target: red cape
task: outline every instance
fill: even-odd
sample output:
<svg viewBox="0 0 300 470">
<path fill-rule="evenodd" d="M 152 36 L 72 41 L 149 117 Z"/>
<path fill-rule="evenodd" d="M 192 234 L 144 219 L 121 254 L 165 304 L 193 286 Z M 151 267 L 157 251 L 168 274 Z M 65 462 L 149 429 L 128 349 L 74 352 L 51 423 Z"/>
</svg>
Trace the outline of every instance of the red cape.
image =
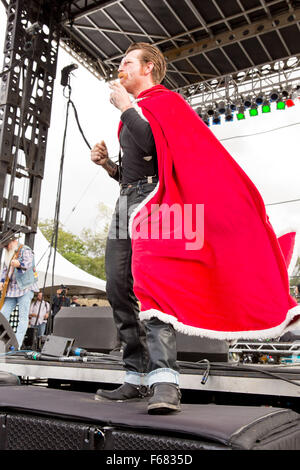
<svg viewBox="0 0 300 470">
<path fill-rule="evenodd" d="M 266 213 L 264 203 L 256 187 L 205 124 L 180 95 L 158 85 L 139 94 L 138 104 L 150 124 L 155 139 L 158 161 L 159 182 L 155 189 L 133 213 L 130 223 L 132 243 L 132 269 L 134 280 L 134 291 L 141 304 L 140 319 L 146 319 L 155 316 L 174 325 L 175 329 L 184 333 L 226 340 L 277 337 L 284 333 L 300 316 L 300 308 L 289 293 L 289 282 L 285 257 Z M 290 250 L 285 246 L 285 252 L 290 254 Z"/>
</svg>

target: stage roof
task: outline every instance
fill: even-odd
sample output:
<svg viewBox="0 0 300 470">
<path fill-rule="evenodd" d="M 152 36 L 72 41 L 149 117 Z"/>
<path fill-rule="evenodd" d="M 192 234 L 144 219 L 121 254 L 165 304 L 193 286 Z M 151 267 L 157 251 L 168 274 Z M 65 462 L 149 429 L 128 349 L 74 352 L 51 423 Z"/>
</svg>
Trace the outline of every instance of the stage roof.
<svg viewBox="0 0 300 470">
<path fill-rule="evenodd" d="M 164 85 L 173 90 L 177 90 L 190 85 L 229 74 L 236 74 L 240 71 L 294 56 L 300 54 L 300 0 L 115 0 L 109 1 L 89 0 L 66 1 L 63 24 L 62 39 L 62 46 L 80 60 L 96 77 L 108 80 L 115 77 L 118 65 L 128 46 L 133 42 L 145 41 L 156 45 L 162 50 L 167 60 L 168 68 Z"/>
</svg>

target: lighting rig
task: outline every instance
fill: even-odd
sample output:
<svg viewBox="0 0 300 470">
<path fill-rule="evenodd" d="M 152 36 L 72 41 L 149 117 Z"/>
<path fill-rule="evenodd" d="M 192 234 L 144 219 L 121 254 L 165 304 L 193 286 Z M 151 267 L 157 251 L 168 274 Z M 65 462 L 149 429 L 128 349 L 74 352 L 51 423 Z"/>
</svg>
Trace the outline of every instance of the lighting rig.
<svg viewBox="0 0 300 470">
<path fill-rule="evenodd" d="M 247 116 L 254 117 L 260 114 L 266 114 L 271 112 L 274 107 L 278 110 L 284 110 L 293 107 L 300 98 L 300 84 L 295 89 L 288 93 L 284 90 L 273 90 L 270 95 L 261 95 L 257 96 L 253 95 L 244 99 L 242 97 L 234 102 L 224 102 L 212 104 L 206 108 L 199 106 L 195 109 L 197 113 L 209 127 L 211 125 L 220 125 L 222 121 L 222 116 L 224 116 L 224 122 L 232 122 L 235 118 L 239 121 L 246 119 Z"/>
<path fill-rule="evenodd" d="M 277 61 L 271 64 L 245 70 L 235 75 L 229 75 L 203 82 L 178 90 L 208 126 L 213 125 L 219 125 L 223 122 L 241 121 L 247 118 L 269 113 L 273 110 L 284 110 L 294 106 L 300 99 L 300 57 L 296 56 L 283 61 Z"/>
</svg>

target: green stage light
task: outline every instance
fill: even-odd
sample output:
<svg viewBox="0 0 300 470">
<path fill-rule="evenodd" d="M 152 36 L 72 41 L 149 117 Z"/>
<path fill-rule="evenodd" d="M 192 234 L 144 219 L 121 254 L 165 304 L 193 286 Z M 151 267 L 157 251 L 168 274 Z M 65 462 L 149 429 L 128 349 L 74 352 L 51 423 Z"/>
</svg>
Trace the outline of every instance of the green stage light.
<svg viewBox="0 0 300 470">
<path fill-rule="evenodd" d="M 285 102 L 282 100 L 278 100 L 277 102 L 277 106 L 276 106 L 278 110 L 284 110 L 286 105 L 285 106 Z"/>
<path fill-rule="evenodd" d="M 245 119 L 244 106 L 240 106 L 238 109 L 236 116 L 238 120 L 242 120 Z"/>
<path fill-rule="evenodd" d="M 251 109 L 249 111 L 250 116 L 253 117 L 251 116 L 256 116 L 258 115 L 258 111 L 257 106 L 253 105 L 252 105 Z"/>
<path fill-rule="evenodd" d="M 241 112 L 238 112 L 236 116 L 238 120 L 242 120 L 245 119 L 245 114 Z"/>
<path fill-rule="evenodd" d="M 262 113 L 267 113 L 271 112 L 271 107 L 268 101 L 265 101 L 262 105 Z"/>
</svg>

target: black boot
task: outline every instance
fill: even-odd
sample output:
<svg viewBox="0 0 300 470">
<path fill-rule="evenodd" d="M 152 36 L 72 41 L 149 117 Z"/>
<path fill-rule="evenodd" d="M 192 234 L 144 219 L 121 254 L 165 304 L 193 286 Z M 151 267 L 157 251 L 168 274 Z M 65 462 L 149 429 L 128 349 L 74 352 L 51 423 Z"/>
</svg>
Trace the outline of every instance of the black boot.
<svg viewBox="0 0 300 470">
<path fill-rule="evenodd" d="M 149 395 L 149 391 L 148 387 L 143 385 L 139 386 L 124 382 L 126 383 L 114 390 L 104 390 L 100 389 L 96 392 L 95 396 L 95 400 L 104 401 L 114 401 L 118 402 L 129 401 L 138 401 L 147 398 Z"/>
<path fill-rule="evenodd" d="M 178 386 L 172 383 L 155 383 L 152 387 L 153 394 L 148 403 L 148 414 L 166 414 L 173 411 L 181 411 L 180 403 L 181 393 Z"/>
</svg>

